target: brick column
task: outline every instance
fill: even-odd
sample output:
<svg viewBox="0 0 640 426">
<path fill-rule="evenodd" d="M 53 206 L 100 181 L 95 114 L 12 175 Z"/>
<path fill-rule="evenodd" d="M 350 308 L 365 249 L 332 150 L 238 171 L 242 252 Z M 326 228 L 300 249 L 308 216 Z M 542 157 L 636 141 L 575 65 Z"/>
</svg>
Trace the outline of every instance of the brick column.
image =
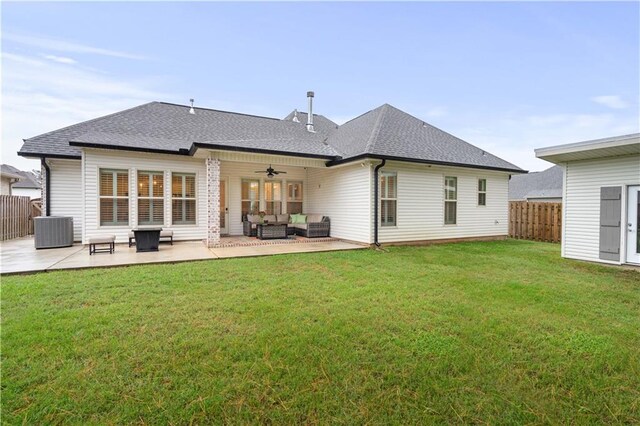
<svg viewBox="0 0 640 426">
<path fill-rule="evenodd" d="M 207 247 L 217 247 L 220 243 L 220 163 L 219 159 L 209 158 L 206 161 L 207 185 Z"/>
</svg>

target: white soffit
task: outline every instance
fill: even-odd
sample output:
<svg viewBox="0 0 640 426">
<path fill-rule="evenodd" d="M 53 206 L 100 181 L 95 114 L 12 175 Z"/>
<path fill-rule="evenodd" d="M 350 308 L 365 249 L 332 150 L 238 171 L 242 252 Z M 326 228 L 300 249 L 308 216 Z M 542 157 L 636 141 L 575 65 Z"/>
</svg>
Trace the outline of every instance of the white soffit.
<svg viewBox="0 0 640 426">
<path fill-rule="evenodd" d="M 561 163 L 571 161 L 638 154 L 640 154 L 640 133 L 620 136 L 574 143 L 535 149 L 536 157 L 555 163 Z"/>
</svg>

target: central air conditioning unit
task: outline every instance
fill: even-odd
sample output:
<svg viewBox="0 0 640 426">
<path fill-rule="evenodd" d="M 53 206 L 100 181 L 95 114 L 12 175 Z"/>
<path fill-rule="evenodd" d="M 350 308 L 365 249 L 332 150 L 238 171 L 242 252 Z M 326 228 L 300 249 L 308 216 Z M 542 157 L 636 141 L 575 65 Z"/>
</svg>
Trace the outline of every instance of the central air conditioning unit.
<svg viewBox="0 0 640 426">
<path fill-rule="evenodd" d="M 34 240 L 36 249 L 66 247 L 73 245 L 73 218 L 60 216 L 44 216 L 34 218 Z"/>
</svg>

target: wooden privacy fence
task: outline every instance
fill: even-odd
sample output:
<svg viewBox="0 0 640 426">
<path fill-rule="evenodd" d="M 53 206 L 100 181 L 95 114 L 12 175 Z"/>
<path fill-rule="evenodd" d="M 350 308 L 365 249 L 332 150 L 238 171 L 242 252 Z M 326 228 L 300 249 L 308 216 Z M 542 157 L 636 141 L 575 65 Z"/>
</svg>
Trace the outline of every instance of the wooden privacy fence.
<svg viewBox="0 0 640 426">
<path fill-rule="evenodd" d="M 521 201 L 511 201 L 509 204 L 509 236 L 512 238 L 551 242 L 561 242 L 562 212 L 562 203 L 533 202 Z"/>
<path fill-rule="evenodd" d="M 40 206 L 39 201 L 32 202 L 28 196 L 20 196 L 0 195 L 0 240 L 7 240 L 33 234 L 33 217 L 40 215 Z"/>
</svg>

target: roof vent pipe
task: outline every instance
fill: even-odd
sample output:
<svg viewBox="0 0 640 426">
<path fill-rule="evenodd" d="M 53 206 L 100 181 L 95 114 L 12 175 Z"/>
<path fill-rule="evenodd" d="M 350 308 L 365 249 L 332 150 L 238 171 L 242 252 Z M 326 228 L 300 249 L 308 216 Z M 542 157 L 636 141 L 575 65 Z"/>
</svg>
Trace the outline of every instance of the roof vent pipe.
<svg viewBox="0 0 640 426">
<path fill-rule="evenodd" d="M 313 91 L 309 91 L 307 92 L 308 104 L 308 118 L 306 126 L 308 131 L 311 132 L 315 132 L 313 124 L 313 115 L 312 108 L 314 93 Z"/>
<path fill-rule="evenodd" d="M 191 106 L 189 112 L 189 114 L 195 115 L 195 111 L 193 107 L 194 103 L 194 99 L 192 99 L 194 98 L 190 99 Z"/>
</svg>

